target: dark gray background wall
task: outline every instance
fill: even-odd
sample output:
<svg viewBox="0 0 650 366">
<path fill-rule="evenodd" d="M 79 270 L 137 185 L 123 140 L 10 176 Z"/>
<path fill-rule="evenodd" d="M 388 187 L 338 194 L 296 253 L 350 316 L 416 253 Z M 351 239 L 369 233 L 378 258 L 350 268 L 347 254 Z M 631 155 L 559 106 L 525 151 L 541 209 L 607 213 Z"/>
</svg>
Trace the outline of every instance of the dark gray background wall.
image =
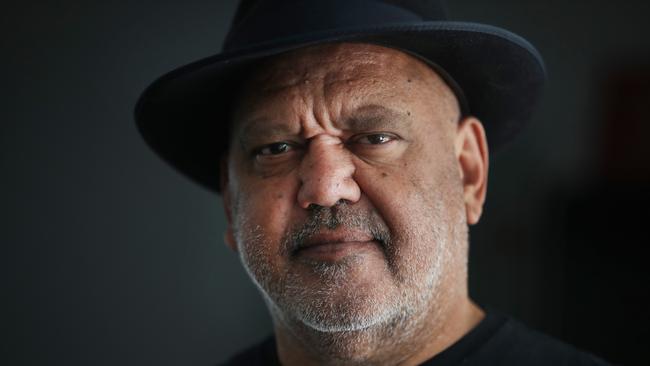
<svg viewBox="0 0 650 366">
<path fill-rule="evenodd" d="M 211 365 L 270 333 L 270 323 L 264 305 L 233 254 L 223 244 L 224 221 L 220 198 L 190 183 L 158 160 L 139 138 L 131 112 L 138 94 L 156 77 L 174 67 L 217 52 L 235 8 L 235 1 L 115 2 L 64 1 L 4 3 L 0 24 L 2 78 L 0 120 L 0 236 L 3 279 L 0 358 L 7 365 Z M 649 362 L 643 347 L 650 339 L 647 307 L 648 273 L 643 262 L 648 200 L 648 149 L 642 138 L 647 131 L 650 34 L 647 29 L 649 1 L 571 1 L 457 0 L 448 2 L 453 18 L 495 24 L 519 33 L 536 45 L 545 57 L 550 77 L 544 98 L 530 128 L 503 152 L 492 157 L 488 201 L 483 221 L 471 230 L 470 291 L 479 302 L 507 312 L 535 327 L 616 362 L 640 364 Z M 620 87 L 620 73 L 630 72 L 633 87 Z M 610 167 L 630 166 L 622 173 Z"/>
</svg>

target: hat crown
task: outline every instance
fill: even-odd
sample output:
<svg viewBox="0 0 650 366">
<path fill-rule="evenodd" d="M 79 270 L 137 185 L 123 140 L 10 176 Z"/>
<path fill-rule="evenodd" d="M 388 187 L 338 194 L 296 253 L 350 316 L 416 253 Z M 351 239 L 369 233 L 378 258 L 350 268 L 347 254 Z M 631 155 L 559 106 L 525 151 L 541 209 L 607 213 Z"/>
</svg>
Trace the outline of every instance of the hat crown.
<svg viewBox="0 0 650 366">
<path fill-rule="evenodd" d="M 442 1 L 437 0 L 279 0 L 241 0 L 229 32 L 224 43 L 224 51 L 231 51 L 248 47 L 258 44 L 285 39 L 322 31 L 362 27 L 383 26 L 390 24 L 427 21 L 443 21 L 448 19 L 446 9 Z"/>
<path fill-rule="evenodd" d="M 477 23 L 449 22 L 442 0 L 241 0 L 222 53 L 201 59 L 173 70 L 160 77 L 145 90 L 138 101 L 135 112 L 138 128 L 149 145 L 164 159 L 183 173 L 212 190 L 220 192 L 219 159 L 230 144 L 229 117 L 236 94 L 232 92 L 250 73 L 260 60 L 291 50 L 329 42 L 360 42 L 373 43 L 398 49 L 418 57 L 450 76 L 463 91 L 474 114 L 484 123 L 491 150 L 506 143 L 529 121 L 533 106 L 540 95 L 545 76 L 544 64 L 537 50 L 524 39 L 501 28 Z"/>
</svg>

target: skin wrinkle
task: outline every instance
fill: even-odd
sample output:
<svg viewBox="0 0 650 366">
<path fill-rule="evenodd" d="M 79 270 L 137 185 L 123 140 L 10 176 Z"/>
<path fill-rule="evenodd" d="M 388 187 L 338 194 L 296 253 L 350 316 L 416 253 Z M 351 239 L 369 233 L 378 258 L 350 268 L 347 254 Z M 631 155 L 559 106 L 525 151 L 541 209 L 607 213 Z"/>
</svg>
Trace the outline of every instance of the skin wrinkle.
<svg viewBox="0 0 650 366">
<path fill-rule="evenodd" d="M 451 91 L 432 70 L 412 57 L 376 46 L 336 45 L 304 50 L 278 57 L 251 76 L 236 108 L 233 137 L 244 139 L 251 130 L 250 121 L 277 120 L 269 123 L 308 140 L 304 151 L 288 162 L 280 169 L 268 174 L 256 167 L 244 151 L 234 145 L 229 150 L 227 188 L 224 201 L 230 213 L 233 243 L 247 272 L 261 292 L 273 318 L 281 360 L 287 364 L 358 365 L 413 364 L 413 355 L 430 353 L 431 344 L 458 336 L 456 310 L 468 301 L 466 292 L 468 238 L 463 185 L 454 151 L 454 141 L 459 113 L 457 102 Z M 297 256 L 296 251 L 320 232 L 350 230 L 370 234 L 379 244 L 375 251 L 352 254 L 337 262 L 323 262 Z M 372 153 L 378 155 L 370 158 L 366 147 L 348 143 L 351 130 L 373 130 L 373 124 L 406 134 L 401 139 Z M 327 184 L 327 192 L 343 192 L 351 184 L 357 186 L 360 193 L 352 199 L 341 199 L 332 206 L 313 205 L 301 209 L 296 201 L 300 190 Z M 332 168 L 310 182 L 312 170 Z M 307 160 L 325 154 L 335 154 L 328 160 Z M 384 122 L 372 122 L 372 113 L 385 118 Z M 343 176 L 337 175 L 344 166 L 350 167 Z M 354 113 L 366 116 L 354 121 Z"/>
<path fill-rule="evenodd" d="M 323 77 L 323 88 L 315 88 L 311 91 L 318 91 L 320 95 L 328 99 L 333 94 L 346 95 L 332 86 L 342 84 L 349 84 L 348 90 L 354 90 L 355 99 L 366 99 L 374 88 L 372 87 L 355 88 L 355 81 L 361 80 L 369 74 L 362 67 L 384 65 L 395 61 L 388 54 L 377 57 L 377 53 L 360 51 L 356 51 L 351 57 L 336 57 L 331 60 L 318 60 L 313 67 L 328 67 L 337 71 L 328 72 Z M 272 94 L 278 94 L 285 90 L 301 86 L 315 77 L 309 73 L 302 74 L 293 70 L 290 62 L 292 53 L 288 53 L 279 59 L 268 61 L 260 66 L 260 69 L 266 71 L 255 74 L 244 83 L 245 87 L 241 88 L 239 107 L 248 103 L 251 97 L 259 99 Z M 425 85 L 429 88 L 433 87 L 436 93 L 454 95 L 444 81 L 433 84 L 429 83 L 419 75 L 417 76 L 410 76 L 407 82 L 409 88 Z M 410 75 L 415 75 L 424 70 L 431 72 L 430 68 L 420 62 L 413 66 L 412 59 L 404 59 L 398 61 L 394 67 L 399 68 Z M 454 96 L 445 99 L 446 105 L 443 107 L 459 111 L 458 101 Z M 340 102 L 335 98 L 335 102 L 329 109 L 340 112 Z M 238 120 L 241 116 L 240 108 L 235 108 L 234 120 Z M 391 78 L 393 83 L 400 83 L 401 78 L 395 76 Z M 311 101 L 303 100 L 302 106 L 312 106 Z M 389 93 L 388 97 L 399 97 L 401 96 Z M 373 85 L 378 82 L 374 79 L 370 79 Z M 301 94 L 301 98 L 306 98 L 307 94 Z M 341 79 L 341 75 L 346 75 Z M 331 94 L 327 90 L 332 90 Z M 458 118 L 453 121 L 457 122 Z"/>
<path fill-rule="evenodd" d="M 393 128 L 406 123 L 411 124 L 410 118 L 405 118 L 397 111 L 388 107 L 374 104 L 370 104 L 359 107 L 352 113 L 350 117 L 340 122 L 341 128 L 346 128 L 351 131 L 360 131 L 387 128 Z M 243 150 L 248 150 L 252 143 L 248 140 L 255 140 L 255 136 L 279 136 L 288 135 L 293 133 L 289 126 L 276 124 L 266 118 L 257 118 L 252 120 L 242 121 L 242 133 L 239 139 L 240 145 Z M 410 111 L 406 114 L 410 117 Z"/>
</svg>

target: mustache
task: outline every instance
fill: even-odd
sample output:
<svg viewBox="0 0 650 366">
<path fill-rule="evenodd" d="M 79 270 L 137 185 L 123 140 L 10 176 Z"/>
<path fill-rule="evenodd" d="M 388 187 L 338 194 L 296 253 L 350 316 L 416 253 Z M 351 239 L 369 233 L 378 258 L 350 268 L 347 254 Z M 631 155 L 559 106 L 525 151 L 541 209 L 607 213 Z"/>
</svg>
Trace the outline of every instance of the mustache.
<svg viewBox="0 0 650 366">
<path fill-rule="evenodd" d="M 308 215 L 305 221 L 290 228 L 285 235 L 283 240 L 282 251 L 286 254 L 290 254 L 294 253 L 301 248 L 315 235 L 324 231 L 330 231 L 342 228 L 363 232 L 368 234 L 384 248 L 388 248 L 392 242 L 392 236 L 387 224 L 375 210 L 357 207 L 344 201 L 340 201 L 335 205 L 331 207 L 326 207 L 315 205 L 311 205 L 308 209 Z"/>
</svg>

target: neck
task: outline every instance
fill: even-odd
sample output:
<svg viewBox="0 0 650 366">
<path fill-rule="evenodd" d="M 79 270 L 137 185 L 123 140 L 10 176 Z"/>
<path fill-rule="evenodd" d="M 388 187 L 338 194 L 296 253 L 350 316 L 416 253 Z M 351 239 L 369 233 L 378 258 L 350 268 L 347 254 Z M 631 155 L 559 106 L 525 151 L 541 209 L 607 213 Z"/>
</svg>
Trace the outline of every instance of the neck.
<svg viewBox="0 0 650 366">
<path fill-rule="evenodd" d="M 302 324 L 298 324 L 274 314 L 275 329 L 279 358 L 283 366 L 304 365 L 380 365 L 391 364 L 404 366 L 417 365 L 433 357 L 455 343 L 477 325 L 484 318 L 484 312 L 465 295 L 452 302 L 448 302 L 446 307 L 433 309 L 419 317 L 422 319 L 401 319 L 383 326 L 359 331 L 326 333 L 317 331 Z"/>
</svg>

